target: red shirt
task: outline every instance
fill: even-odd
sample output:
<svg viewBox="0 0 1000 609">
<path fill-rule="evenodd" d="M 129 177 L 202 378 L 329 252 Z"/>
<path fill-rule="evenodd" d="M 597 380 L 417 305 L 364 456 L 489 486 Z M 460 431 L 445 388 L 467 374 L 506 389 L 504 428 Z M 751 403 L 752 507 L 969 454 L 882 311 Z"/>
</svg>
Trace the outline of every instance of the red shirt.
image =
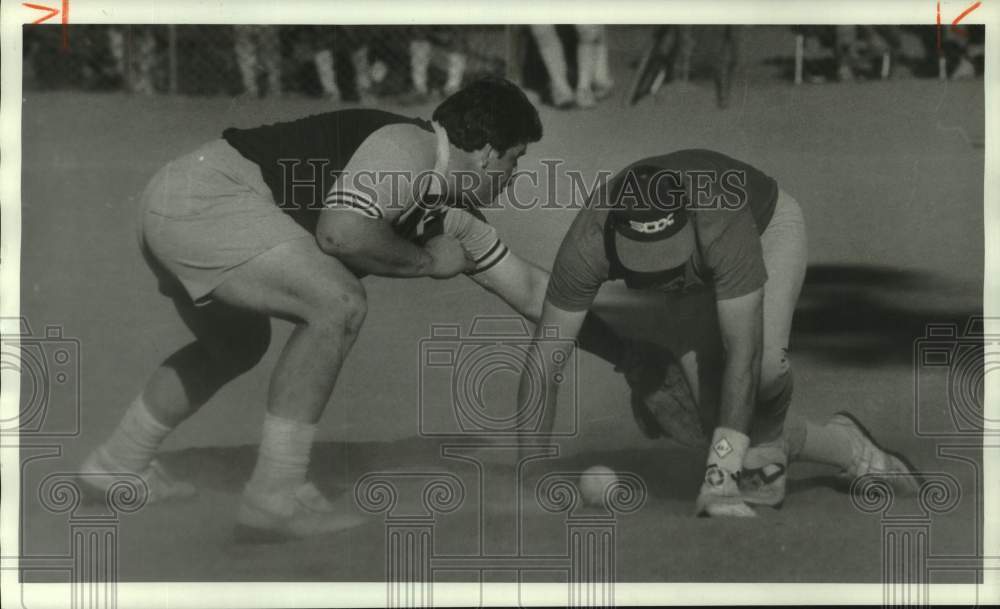
<svg viewBox="0 0 1000 609">
<path fill-rule="evenodd" d="M 742 296 L 762 287 L 767 278 L 760 241 L 760 237 L 772 217 L 778 194 L 776 181 L 752 166 L 715 151 L 692 149 L 644 159 L 632 165 L 652 165 L 674 174 L 683 192 L 679 200 L 690 215 L 697 246 L 684 266 L 683 281 L 674 281 L 659 288 L 671 291 L 713 287 L 719 300 Z M 547 300 L 562 310 L 577 311 L 589 309 L 602 283 L 614 279 L 606 248 L 605 232 L 610 210 L 608 205 L 601 205 L 605 191 L 598 189 L 585 208 L 579 212 L 564 239 L 556 258 L 548 287 Z"/>
</svg>

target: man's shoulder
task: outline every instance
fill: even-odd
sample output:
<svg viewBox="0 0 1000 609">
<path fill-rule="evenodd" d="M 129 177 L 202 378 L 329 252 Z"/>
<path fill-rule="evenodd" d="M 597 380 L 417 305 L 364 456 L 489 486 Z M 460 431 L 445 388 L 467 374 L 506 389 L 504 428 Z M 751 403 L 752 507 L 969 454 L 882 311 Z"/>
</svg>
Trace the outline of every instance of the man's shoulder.
<svg viewBox="0 0 1000 609">
<path fill-rule="evenodd" d="M 565 238 L 575 241 L 578 246 L 593 247 L 603 250 L 603 238 L 605 226 L 609 213 L 609 209 L 598 206 L 588 206 L 578 212 L 568 230 Z"/>
<path fill-rule="evenodd" d="M 412 123 L 395 123 L 380 127 L 372 132 L 364 141 L 356 154 L 361 154 L 368 158 L 391 160 L 393 165 L 404 163 L 408 166 L 397 169 L 412 169 L 418 171 L 433 169 L 435 163 L 436 145 L 435 135 Z"/>
</svg>

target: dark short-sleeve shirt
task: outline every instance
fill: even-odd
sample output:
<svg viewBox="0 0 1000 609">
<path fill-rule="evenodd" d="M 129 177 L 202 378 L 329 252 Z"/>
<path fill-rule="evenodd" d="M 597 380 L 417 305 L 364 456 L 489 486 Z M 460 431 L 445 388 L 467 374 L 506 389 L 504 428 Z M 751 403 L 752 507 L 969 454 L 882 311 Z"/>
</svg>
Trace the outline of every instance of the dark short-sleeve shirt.
<svg viewBox="0 0 1000 609">
<path fill-rule="evenodd" d="M 257 164 L 276 204 L 296 222 L 310 232 L 315 232 L 321 213 L 357 213 L 369 218 L 389 222 L 400 237 L 422 245 L 435 235 L 447 234 L 457 238 L 476 263 L 469 275 L 487 271 L 505 259 L 510 251 L 481 212 L 473 207 L 417 205 L 412 182 L 435 167 L 435 147 L 426 143 L 434 132 L 430 122 L 378 110 L 351 109 L 319 114 L 292 121 L 246 129 L 228 128 L 222 136 L 246 158 Z"/>
<path fill-rule="evenodd" d="M 318 114 L 291 121 L 244 129 L 231 127 L 223 131 L 222 137 L 246 158 L 257 164 L 276 204 L 295 221 L 310 232 L 314 232 L 329 189 L 360 147 L 371 134 L 388 125 L 407 124 L 416 126 L 428 131 L 432 130 L 429 122 L 388 112 L 368 109 L 349 109 Z"/>
<path fill-rule="evenodd" d="M 722 300 L 742 296 L 762 287 L 767 279 L 760 239 L 772 217 L 778 194 L 776 181 L 752 166 L 714 151 L 696 149 L 679 151 L 639 161 L 633 165 L 651 165 L 675 173 L 684 192 L 680 202 L 690 215 L 696 238 L 696 249 L 684 265 L 683 280 L 672 283 L 668 290 L 714 289 L 717 299 Z M 562 310 L 576 311 L 589 309 L 603 282 L 615 279 L 607 252 L 605 235 L 610 207 L 602 202 L 603 193 L 599 190 L 591 197 L 587 207 L 579 212 L 563 240 L 554 264 L 547 292 L 547 300 Z"/>
</svg>

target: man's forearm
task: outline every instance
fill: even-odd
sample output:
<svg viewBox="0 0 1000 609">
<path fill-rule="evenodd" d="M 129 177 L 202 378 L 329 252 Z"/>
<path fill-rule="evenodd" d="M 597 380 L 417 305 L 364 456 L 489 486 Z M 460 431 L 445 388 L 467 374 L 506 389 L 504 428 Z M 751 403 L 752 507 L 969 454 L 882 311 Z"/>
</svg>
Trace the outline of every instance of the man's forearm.
<svg viewBox="0 0 1000 609">
<path fill-rule="evenodd" d="M 342 262 L 354 271 L 369 274 L 392 277 L 417 277 L 429 275 L 435 261 L 428 251 L 421 247 L 393 235 L 388 235 L 356 248 L 348 248 L 328 244 L 320 243 L 322 249 Z"/>
<path fill-rule="evenodd" d="M 545 444 L 549 442 L 554 425 L 558 398 L 558 384 L 555 380 L 555 376 L 560 373 L 561 368 L 552 363 L 547 366 L 542 362 L 551 361 L 536 343 L 530 351 L 521 377 L 517 399 L 518 413 L 517 424 L 523 435 L 519 436 L 519 442 L 522 447 L 532 442 Z M 534 392 L 539 382 L 541 392 Z"/>
<path fill-rule="evenodd" d="M 745 433 L 749 430 L 753 414 L 759 380 L 760 359 L 758 352 L 746 354 L 729 354 L 723 371 L 719 419 L 719 425 Z"/>
<path fill-rule="evenodd" d="M 350 268 L 368 274 L 390 277 L 420 277 L 429 276 L 434 261 L 432 256 L 422 248 L 413 245 L 415 251 L 390 253 L 385 251 L 377 252 L 361 252 L 337 255 L 337 258 L 343 262 Z"/>
</svg>

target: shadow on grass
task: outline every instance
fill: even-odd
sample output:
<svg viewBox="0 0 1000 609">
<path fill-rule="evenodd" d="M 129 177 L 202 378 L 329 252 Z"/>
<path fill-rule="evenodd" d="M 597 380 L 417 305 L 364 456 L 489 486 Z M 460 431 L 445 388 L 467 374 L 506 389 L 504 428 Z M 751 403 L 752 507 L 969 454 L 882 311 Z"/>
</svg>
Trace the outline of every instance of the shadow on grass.
<svg viewBox="0 0 1000 609">
<path fill-rule="evenodd" d="M 956 324 L 959 335 L 964 332 L 971 319 L 982 315 L 982 310 L 945 310 L 910 306 L 907 302 L 919 301 L 922 294 L 934 294 L 934 290 L 947 290 L 948 287 L 929 274 L 917 273 L 884 267 L 856 265 L 818 265 L 809 267 L 793 323 L 792 347 L 795 352 L 801 352 L 849 365 L 899 364 L 913 365 L 914 342 L 926 335 L 930 324 Z"/>
</svg>

